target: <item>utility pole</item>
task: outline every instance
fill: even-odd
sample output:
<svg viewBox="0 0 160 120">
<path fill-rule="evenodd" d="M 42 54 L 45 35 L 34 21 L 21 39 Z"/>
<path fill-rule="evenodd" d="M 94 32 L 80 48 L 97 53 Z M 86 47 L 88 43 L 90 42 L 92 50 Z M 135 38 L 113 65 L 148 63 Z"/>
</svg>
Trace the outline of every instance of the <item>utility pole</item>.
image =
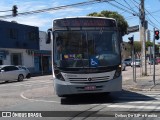
<svg viewBox="0 0 160 120">
<path fill-rule="evenodd" d="M 155 39 L 158 40 L 159 38 L 159 30 L 155 30 L 155 28 L 153 28 L 154 33 L 153 40 L 153 82 L 155 86 L 155 63 L 156 59 L 155 54 Z"/>
<path fill-rule="evenodd" d="M 140 40 L 142 44 L 141 54 L 142 66 L 142 76 L 146 76 L 147 75 L 147 71 L 146 56 L 146 49 L 145 51 L 146 45 L 146 41 L 145 37 L 146 39 L 145 30 L 145 15 L 144 4 L 144 0 L 141 0 L 140 11 Z"/>
<path fill-rule="evenodd" d="M 153 82 L 155 86 L 155 28 L 153 28 L 154 33 L 153 40 Z"/>
</svg>

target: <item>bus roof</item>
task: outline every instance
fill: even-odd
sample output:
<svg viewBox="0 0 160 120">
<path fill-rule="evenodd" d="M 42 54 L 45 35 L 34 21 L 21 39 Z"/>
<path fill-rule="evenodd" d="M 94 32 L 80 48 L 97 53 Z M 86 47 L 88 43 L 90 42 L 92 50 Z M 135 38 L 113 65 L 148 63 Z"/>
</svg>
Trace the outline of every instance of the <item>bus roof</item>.
<svg viewBox="0 0 160 120">
<path fill-rule="evenodd" d="M 108 19 L 117 21 L 113 18 L 103 17 L 90 16 L 89 16 L 79 16 L 75 17 L 70 17 L 58 18 L 57 18 L 52 21 L 57 20 L 65 19 L 78 18 L 91 18 L 104 19 Z"/>
</svg>

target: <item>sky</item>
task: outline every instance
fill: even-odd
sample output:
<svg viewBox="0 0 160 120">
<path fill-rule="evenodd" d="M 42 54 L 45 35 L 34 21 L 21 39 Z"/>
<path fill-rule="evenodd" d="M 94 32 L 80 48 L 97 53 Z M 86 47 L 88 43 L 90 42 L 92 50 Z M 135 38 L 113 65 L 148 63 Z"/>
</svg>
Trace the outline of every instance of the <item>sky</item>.
<svg viewBox="0 0 160 120">
<path fill-rule="evenodd" d="M 108 2 L 102 2 L 94 4 L 92 4 L 84 6 L 78 6 L 59 10 L 46 12 L 42 13 L 26 15 L 25 16 L 19 15 L 16 17 L 12 17 L 4 18 L 3 16 L 7 15 L 11 15 L 13 13 L 10 11 L 6 12 L 2 12 L 6 10 L 11 10 L 13 5 L 17 5 L 19 14 L 20 13 L 27 12 L 31 11 L 44 9 L 57 7 L 60 6 L 74 4 L 76 3 L 90 1 L 88 0 L 0 0 L 0 9 L 1 7 L 0 14 L 0 18 L 1 20 L 10 21 L 16 21 L 21 24 L 23 24 L 40 27 L 39 28 L 40 31 L 47 31 L 47 29 L 52 27 L 52 23 L 53 19 L 60 18 L 78 16 L 85 16 L 90 13 L 95 12 L 100 12 L 103 10 L 113 11 L 117 12 L 123 16 L 128 23 L 129 26 L 132 26 L 139 25 L 139 18 L 138 16 L 134 16 L 133 13 L 138 14 L 139 12 L 138 7 L 140 3 L 140 0 L 109 0 L 109 4 Z M 146 18 L 149 22 L 148 29 L 151 30 L 151 41 L 153 38 L 153 27 L 156 27 L 160 29 L 160 0 L 144 0 L 145 2 Z M 139 32 L 136 32 L 123 36 L 123 41 L 128 41 L 128 37 L 134 36 L 135 41 L 139 41 L 140 37 Z M 160 41 L 159 39 L 156 43 Z M 117 6 L 112 6 L 115 5 Z"/>
</svg>

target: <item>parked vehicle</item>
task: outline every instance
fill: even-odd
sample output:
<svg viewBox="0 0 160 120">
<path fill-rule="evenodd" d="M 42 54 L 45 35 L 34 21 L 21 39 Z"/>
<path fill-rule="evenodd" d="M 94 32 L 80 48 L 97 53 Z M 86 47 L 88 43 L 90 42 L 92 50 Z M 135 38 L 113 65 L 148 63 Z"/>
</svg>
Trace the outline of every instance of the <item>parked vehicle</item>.
<svg viewBox="0 0 160 120">
<path fill-rule="evenodd" d="M 126 67 L 126 65 L 123 61 L 122 63 L 122 71 L 125 71 Z"/>
<path fill-rule="evenodd" d="M 0 65 L 0 81 L 10 81 L 14 80 L 23 81 L 24 78 L 26 78 L 26 74 L 27 75 L 25 71 L 25 70 L 19 68 L 13 65 Z"/>
<path fill-rule="evenodd" d="M 157 58 L 157 63 L 160 63 L 160 58 Z"/>
<path fill-rule="evenodd" d="M 130 58 L 128 58 L 122 61 L 127 65 L 125 66 L 130 66 L 132 61 L 132 59 Z"/>
<path fill-rule="evenodd" d="M 148 61 L 148 65 L 149 64 L 153 65 L 154 60 L 152 59 Z M 156 59 L 155 61 L 155 65 L 159 64 L 158 63 Z"/>
<path fill-rule="evenodd" d="M 133 65 L 140 67 L 141 65 L 141 60 L 140 59 L 136 59 L 134 63 L 133 61 L 131 64 L 131 68 Z"/>
<path fill-rule="evenodd" d="M 20 66 L 16 66 L 19 68 L 25 70 L 26 74 L 26 78 L 29 79 L 31 76 L 31 74 L 29 70 L 27 70 L 29 69 L 24 66 L 18 65 Z"/>
</svg>

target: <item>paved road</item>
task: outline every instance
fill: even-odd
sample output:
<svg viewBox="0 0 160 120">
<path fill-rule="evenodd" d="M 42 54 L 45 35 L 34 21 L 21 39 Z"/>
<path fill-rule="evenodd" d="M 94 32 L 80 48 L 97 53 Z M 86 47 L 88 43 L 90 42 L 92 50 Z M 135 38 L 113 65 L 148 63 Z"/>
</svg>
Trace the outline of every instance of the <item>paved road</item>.
<svg viewBox="0 0 160 120">
<path fill-rule="evenodd" d="M 112 117 L 115 119 L 124 119 L 124 117 L 134 117 L 138 116 L 143 117 L 155 117 L 160 116 L 156 111 L 160 111 L 160 106 L 159 108 L 160 100 L 160 93 L 155 91 L 147 92 L 133 92 L 124 90 L 121 92 L 112 93 L 109 95 L 92 95 L 86 96 L 86 95 L 70 98 L 64 98 L 60 99 L 60 98 L 56 96 L 53 90 L 53 83 L 52 76 L 43 76 L 39 77 L 34 77 L 30 79 L 26 79 L 26 80 L 22 82 L 2 83 L 0 85 L 0 92 L 1 90 L 0 99 L 0 111 L 40 111 L 44 116 L 47 115 L 56 116 L 53 118 L 48 117 L 44 119 L 52 120 L 57 118 L 65 120 L 73 120 L 78 118 L 81 119 L 93 119 L 92 116 L 94 116 L 94 119 L 105 119 L 102 117 L 97 116 Z M 129 74 L 130 76 L 132 70 L 129 66 L 126 71 L 123 72 L 123 74 L 126 74 L 124 78 Z M 32 118 L 35 120 L 42 120 L 45 118 Z M 48 112 L 44 113 L 44 111 L 50 111 L 52 112 Z M 16 120 L 19 118 L 11 118 Z M 59 111 L 58 113 L 53 111 Z M 4 118 L 0 118 L 0 120 L 2 119 Z M 27 118 L 23 118 L 24 120 Z M 65 117 L 58 117 L 63 116 Z"/>
</svg>

